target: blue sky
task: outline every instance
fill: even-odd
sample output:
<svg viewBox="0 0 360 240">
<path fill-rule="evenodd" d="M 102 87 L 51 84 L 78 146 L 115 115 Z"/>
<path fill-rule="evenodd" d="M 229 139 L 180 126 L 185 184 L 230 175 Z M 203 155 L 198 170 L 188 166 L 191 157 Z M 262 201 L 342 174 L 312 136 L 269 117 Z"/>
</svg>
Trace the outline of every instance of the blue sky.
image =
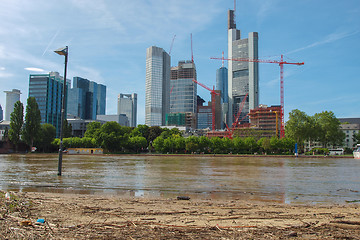
<svg viewBox="0 0 360 240">
<path fill-rule="evenodd" d="M 189 60 L 191 56 L 190 32 L 193 36 L 194 60 L 196 64 L 199 81 L 209 86 L 215 85 L 215 70 L 221 66 L 221 61 L 210 60 L 210 57 L 220 57 L 223 50 L 227 56 L 227 9 L 233 9 L 234 4 L 232 0 L 137 0 L 130 1 L 117 0 L 0 0 L 0 105 L 5 106 L 5 90 L 18 89 L 22 90 L 21 101 L 25 103 L 28 95 L 28 84 L 29 74 L 56 71 L 63 75 L 64 59 L 52 51 L 68 44 L 69 50 L 68 79 L 78 76 L 107 85 L 107 114 L 116 114 L 117 94 L 137 92 L 138 96 L 138 123 L 143 124 L 145 112 L 145 66 L 146 48 L 153 45 L 164 48 L 168 52 L 174 35 L 176 35 L 171 53 L 172 67 L 180 60 Z M 305 62 L 304 66 L 285 65 L 285 121 L 291 109 L 299 109 L 310 115 L 323 111 L 333 111 L 337 117 L 360 117 L 360 0 L 236 0 L 236 18 L 237 28 L 241 30 L 242 38 L 247 38 L 248 32 L 259 32 L 259 58 L 278 60 L 281 54 L 285 54 L 285 59 L 294 62 Z M 275 64 L 260 63 L 260 103 L 268 105 L 280 105 L 279 66 Z M 206 100 L 210 99 L 210 93 L 198 86 L 198 94 Z"/>
</svg>

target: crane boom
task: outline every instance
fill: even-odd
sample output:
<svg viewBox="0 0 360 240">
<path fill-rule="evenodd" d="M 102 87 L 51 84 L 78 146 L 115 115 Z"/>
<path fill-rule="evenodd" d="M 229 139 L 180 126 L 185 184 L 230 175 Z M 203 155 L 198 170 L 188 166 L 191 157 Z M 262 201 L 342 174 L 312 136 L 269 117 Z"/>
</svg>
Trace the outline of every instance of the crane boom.
<svg viewBox="0 0 360 240">
<path fill-rule="evenodd" d="M 268 60 L 258 59 L 238 58 L 232 58 L 232 59 L 221 57 L 223 58 L 213 57 L 209 58 L 212 59 L 220 60 L 225 61 L 223 60 L 233 61 L 254 62 L 265 63 L 274 63 L 279 65 L 280 69 L 280 96 L 281 108 L 281 112 L 280 117 L 281 115 L 281 121 L 280 138 L 282 138 L 285 136 L 284 125 L 284 84 L 283 77 L 284 69 L 284 64 L 297 65 L 304 65 L 304 62 L 288 62 L 283 60 L 283 55 L 281 55 L 281 60 Z"/>
</svg>

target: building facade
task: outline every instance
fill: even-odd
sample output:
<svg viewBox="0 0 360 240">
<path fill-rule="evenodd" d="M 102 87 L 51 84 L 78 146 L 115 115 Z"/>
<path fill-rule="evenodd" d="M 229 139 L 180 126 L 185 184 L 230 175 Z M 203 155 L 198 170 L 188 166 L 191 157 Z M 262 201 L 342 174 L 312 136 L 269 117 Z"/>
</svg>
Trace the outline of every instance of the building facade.
<svg viewBox="0 0 360 240">
<path fill-rule="evenodd" d="M 196 73 L 196 69 L 195 64 L 191 61 L 179 61 L 178 66 L 171 68 L 170 83 L 171 90 L 170 101 L 170 113 L 183 113 L 187 112 L 196 113 L 197 111 L 197 84 L 193 80 L 197 80 Z"/>
<path fill-rule="evenodd" d="M 128 118 L 130 127 L 136 127 L 137 125 L 137 94 L 135 93 L 131 94 L 119 94 L 118 99 L 117 114 L 125 114 Z"/>
<path fill-rule="evenodd" d="M 271 137 L 275 136 L 280 137 L 281 115 L 281 106 L 272 106 L 268 107 L 267 105 L 258 105 L 260 106 L 254 109 L 251 109 L 249 115 L 251 123 L 251 127 L 256 130 L 260 130 L 262 132 L 261 135 L 263 137 Z"/>
<path fill-rule="evenodd" d="M 259 81 L 258 64 L 257 62 L 241 61 L 229 61 L 228 66 L 228 98 L 229 103 L 228 114 L 229 117 L 228 122 L 229 127 L 231 125 L 238 113 L 239 108 L 242 101 L 245 97 L 247 93 L 248 95 L 243 110 L 240 116 L 242 118 L 251 111 L 249 110 L 256 108 L 259 104 Z M 238 58 L 247 59 L 258 59 L 258 32 L 250 32 L 247 39 L 241 39 L 241 35 L 240 30 L 236 29 L 236 24 L 234 18 L 234 11 L 229 9 L 228 18 L 228 59 L 234 59 Z M 245 119 L 245 122 L 249 121 Z"/>
<path fill-rule="evenodd" d="M 111 122 L 113 121 L 118 123 L 122 126 L 129 126 L 129 122 L 128 117 L 124 114 L 119 114 L 115 115 L 115 114 L 113 115 L 97 115 L 97 116 L 96 120 L 106 122 Z"/>
<path fill-rule="evenodd" d="M 106 86 L 88 80 L 80 77 L 73 77 L 73 88 L 69 89 L 68 94 L 68 100 L 67 105 L 68 109 L 68 113 L 77 116 L 82 119 L 92 120 L 96 119 L 96 115 L 104 115 L 106 107 Z"/>
<path fill-rule="evenodd" d="M 354 135 L 359 133 L 360 131 L 360 118 L 338 118 L 341 123 L 340 128 L 341 126 L 341 130 L 345 133 L 345 138 L 344 147 L 348 147 L 348 148 L 352 149 L 357 146 L 356 145 L 357 143 L 354 138 Z"/>
<path fill-rule="evenodd" d="M 14 104 L 18 101 L 20 101 L 20 94 L 21 94 L 20 90 L 16 89 L 11 90 L 13 91 L 4 91 L 6 94 L 6 102 L 5 113 L 4 120 L 6 121 L 10 121 L 10 116 L 14 109 Z"/>
<path fill-rule="evenodd" d="M 228 119 L 228 70 L 226 67 L 222 67 L 216 70 L 216 90 L 222 91 L 221 92 L 221 118 L 220 123 L 221 129 L 225 129 L 228 122 L 227 117 Z"/>
<path fill-rule="evenodd" d="M 0 106 L 0 121 L 4 120 L 3 119 L 3 110 L 1 104 Z"/>
<path fill-rule="evenodd" d="M 29 97 L 35 97 L 37 103 L 41 114 L 41 123 L 48 123 L 53 125 L 56 129 L 56 134 L 57 138 L 60 135 L 61 117 L 62 102 L 63 92 L 63 77 L 60 77 L 59 72 L 51 72 L 48 74 L 34 74 L 30 75 L 29 80 Z M 66 87 L 69 88 L 70 80 Z M 65 107 L 65 117 L 66 115 L 66 105 Z"/>
<path fill-rule="evenodd" d="M 146 49 L 146 85 L 145 108 L 145 124 L 149 126 L 161 126 L 165 125 L 166 120 L 166 116 L 170 111 L 170 55 L 161 48 L 153 46 Z"/>
</svg>

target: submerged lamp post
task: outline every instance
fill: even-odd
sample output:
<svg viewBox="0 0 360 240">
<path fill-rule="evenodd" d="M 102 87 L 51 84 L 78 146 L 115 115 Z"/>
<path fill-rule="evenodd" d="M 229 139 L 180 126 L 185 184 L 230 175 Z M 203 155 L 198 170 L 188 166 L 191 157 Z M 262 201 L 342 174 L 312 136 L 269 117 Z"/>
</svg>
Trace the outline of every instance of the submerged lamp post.
<svg viewBox="0 0 360 240">
<path fill-rule="evenodd" d="M 64 121 L 66 98 L 65 100 L 66 94 L 66 78 L 67 72 L 68 52 L 68 46 L 65 47 L 61 48 L 60 48 L 54 51 L 57 54 L 65 56 L 65 64 L 64 75 L 63 88 L 62 101 L 61 114 L 60 133 L 60 142 L 59 151 L 58 170 L 58 176 L 61 176 L 62 164 L 63 144 L 63 125 Z"/>
</svg>

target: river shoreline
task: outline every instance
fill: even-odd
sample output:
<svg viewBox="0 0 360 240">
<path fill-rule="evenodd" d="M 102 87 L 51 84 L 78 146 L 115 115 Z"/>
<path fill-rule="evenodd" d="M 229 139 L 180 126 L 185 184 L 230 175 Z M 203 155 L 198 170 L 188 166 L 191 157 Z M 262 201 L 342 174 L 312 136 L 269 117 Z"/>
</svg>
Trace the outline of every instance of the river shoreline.
<svg viewBox="0 0 360 240">
<path fill-rule="evenodd" d="M 265 203 L 231 200 L 201 200 L 197 199 L 181 200 L 174 198 L 139 198 L 129 197 L 70 194 L 42 193 L 12 193 L 13 200 L 6 200 L 1 196 L 1 204 L 2 216 L 0 216 L 1 235 L 0 239 L 27 239 L 32 238 L 43 239 L 202 239 L 290 239 L 295 237 L 303 239 L 334 239 L 338 238 L 355 239 L 360 239 L 360 217 L 357 213 L 360 205 L 356 204 L 296 205 Z M 5 207 L 10 206 L 11 201 L 13 205 L 17 207 L 12 211 L 4 212 Z M 45 223 L 36 223 L 38 219 L 44 219 Z"/>
</svg>

